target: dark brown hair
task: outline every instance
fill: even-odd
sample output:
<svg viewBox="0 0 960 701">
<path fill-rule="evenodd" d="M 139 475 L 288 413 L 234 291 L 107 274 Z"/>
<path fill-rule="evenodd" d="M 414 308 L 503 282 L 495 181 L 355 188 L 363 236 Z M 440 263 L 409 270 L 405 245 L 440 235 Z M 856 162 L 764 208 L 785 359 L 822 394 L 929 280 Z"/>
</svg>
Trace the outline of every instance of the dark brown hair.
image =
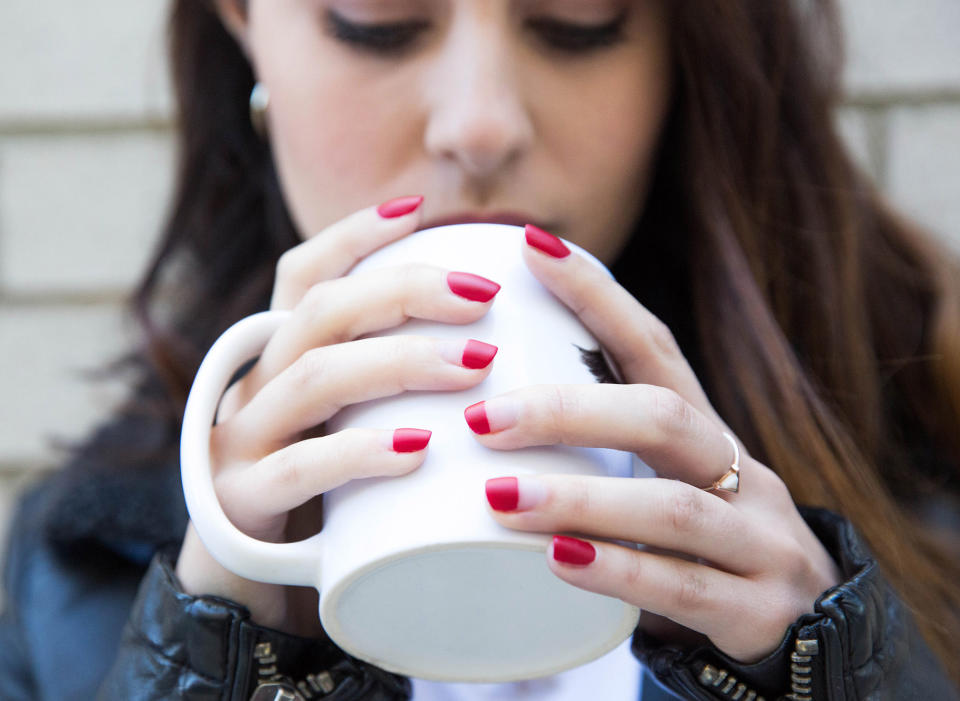
<svg viewBox="0 0 960 701">
<path fill-rule="evenodd" d="M 832 124 L 840 62 L 838 23 L 830 0 L 799 3 L 758 0 L 687 0 L 670 4 L 675 80 L 674 99 L 645 209 L 630 243 L 614 267 L 618 278 L 673 329 L 719 411 L 753 454 L 780 474 L 798 503 L 826 507 L 846 515 L 863 533 L 896 588 L 916 614 L 922 632 L 955 679 L 960 677 L 954 654 L 960 629 L 960 565 L 917 514 L 936 495 L 960 493 L 960 278 L 956 264 L 914 226 L 894 215 L 848 158 Z M 171 21 L 171 53 L 179 108 L 180 162 L 174 206 L 156 257 L 134 300 L 145 331 L 138 396 L 161 395 L 165 419 L 176 426 L 189 384 L 205 349 L 228 324 L 267 305 L 277 258 L 298 239 L 283 203 L 267 145 L 251 130 L 246 106 L 253 79 L 246 60 L 208 5 L 198 0 L 176 0 Z"/>
</svg>

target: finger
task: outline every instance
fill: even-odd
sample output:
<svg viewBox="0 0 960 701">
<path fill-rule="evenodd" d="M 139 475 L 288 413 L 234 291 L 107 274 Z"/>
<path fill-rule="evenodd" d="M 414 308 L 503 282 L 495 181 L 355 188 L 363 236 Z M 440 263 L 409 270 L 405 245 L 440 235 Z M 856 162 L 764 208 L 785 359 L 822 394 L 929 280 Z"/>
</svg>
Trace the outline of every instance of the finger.
<svg viewBox="0 0 960 701">
<path fill-rule="evenodd" d="M 599 342 L 612 356 L 626 382 L 655 384 L 673 389 L 707 416 L 719 420 L 696 377 L 668 328 L 600 267 L 577 253 L 556 257 L 566 248 L 558 238 L 529 225 L 523 255 L 531 273 L 579 317 Z"/>
<path fill-rule="evenodd" d="M 482 444 L 493 449 L 514 449 L 531 446 L 561 444 L 577 446 L 610 448 L 634 452 L 661 475 L 678 479 L 698 487 L 708 486 L 729 469 L 736 453 L 720 428 L 673 390 L 653 385 L 630 385 L 596 384 L 592 385 L 539 385 L 525 387 L 471 406 L 465 412 L 466 421 Z M 752 462 L 744 460 L 740 466 L 743 473 L 755 471 Z M 744 482 L 748 484 L 752 474 L 743 474 Z"/>
<path fill-rule="evenodd" d="M 237 386 L 238 399 L 244 403 L 269 381 L 311 348 L 349 341 L 371 333 L 395 327 L 412 318 L 455 324 L 471 324 L 488 312 L 500 287 L 497 283 L 472 274 L 425 265 L 405 265 L 390 267 L 326 281 L 313 286 L 296 307 L 291 318 L 280 327 L 270 340 L 256 364 Z"/>
<path fill-rule="evenodd" d="M 607 543 L 558 536 L 552 541 L 547 554 L 549 568 L 561 579 L 580 588 L 619 599 L 708 635 L 713 639 L 727 627 L 736 625 L 738 621 L 751 620 L 747 610 L 751 598 L 745 590 L 753 588 L 748 580 L 695 562 Z"/>
<path fill-rule="evenodd" d="M 497 347 L 474 340 L 437 339 L 414 336 L 391 336 L 370 338 L 310 350 L 270 382 L 240 411 L 223 424 L 218 440 L 230 445 L 240 454 L 256 456 L 279 449 L 299 433 L 322 423 L 346 406 L 411 390 L 459 390 L 471 387 L 483 380 L 490 371 Z"/>
<path fill-rule="evenodd" d="M 384 245 L 416 231 L 422 221 L 421 196 L 392 200 L 379 206 L 362 209 L 333 224 L 309 239 L 284 253 L 278 260 L 276 278 L 271 305 L 271 309 L 292 309 L 311 287 L 320 281 L 342 276 L 361 259 Z"/>
<path fill-rule="evenodd" d="M 405 474 L 419 467 L 425 458 L 431 431 L 417 429 L 375 430 L 350 428 L 327 436 L 301 441 L 270 454 L 252 465 L 220 473 L 217 478 L 217 493 L 226 513 L 236 526 L 245 532 L 254 535 L 270 528 L 275 520 L 319 494 L 324 493 L 351 480 L 379 476 L 395 476 Z"/>
<path fill-rule="evenodd" d="M 507 528 L 536 532 L 574 532 L 596 537 L 623 540 L 680 552 L 706 560 L 727 571 L 742 574 L 760 572 L 769 561 L 762 546 L 763 534 L 751 529 L 742 513 L 724 500 L 677 480 L 653 479 L 629 479 L 572 475 L 543 475 L 495 478 L 487 482 L 486 494 L 495 519 Z"/>
</svg>

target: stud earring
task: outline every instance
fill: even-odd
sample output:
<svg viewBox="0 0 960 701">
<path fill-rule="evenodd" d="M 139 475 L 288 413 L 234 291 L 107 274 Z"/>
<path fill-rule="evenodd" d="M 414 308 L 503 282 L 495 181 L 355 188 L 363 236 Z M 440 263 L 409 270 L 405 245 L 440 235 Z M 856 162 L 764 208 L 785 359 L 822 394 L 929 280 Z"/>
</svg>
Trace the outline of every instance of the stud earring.
<svg viewBox="0 0 960 701">
<path fill-rule="evenodd" d="M 266 111 L 269 104 L 269 92 L 265 85 L 257 81 L 250 94 L 249 100 L 250 120 L 255 132 L 262 138 L 266 135 Z"/>
</svg>

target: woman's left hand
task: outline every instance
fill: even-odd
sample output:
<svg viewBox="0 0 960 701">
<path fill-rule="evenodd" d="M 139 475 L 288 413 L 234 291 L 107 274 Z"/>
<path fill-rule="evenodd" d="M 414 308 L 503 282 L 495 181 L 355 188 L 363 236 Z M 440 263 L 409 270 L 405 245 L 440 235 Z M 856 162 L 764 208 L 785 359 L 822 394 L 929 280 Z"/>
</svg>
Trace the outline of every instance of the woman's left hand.
<svg viewBox="0 0 960 701">
<path fill-rule="evenodd" d="M 474 411 L 485 412 L 489 433 L 477 435 L 478 441 L 496 450 L 553 444 L 614 448 L 633 452 L 657 471 L 659 478 L 639 479 L 554 475 L 490 481 L 488 491 L 495 518 L 508 528 L 547 533 L 574 533 L 641 544 L 651 549 L 633 549 L 606 542 L 555 539 L 548 555 L 551 570 L 562 579 L 584 589 L 613 596 L 705 635 L 721 650 L 744 663 L 760 659 L 778 646 L 788 626 L 800 615 L 812 611 L 815 598 L 840 580 L 836 565 L 799 514 L 784 483 L 770 469 L 740 450 L 740 491 L 736 494 L 704 490 L 731 467 L 735 450 L 723 432 L 730 432 L 711 405 L 668 329 L 613 279 L 577 253 L 558 258 L 527 245 L 523 256 L 534 275 L 579 316 L 617 363 L 625 384 L 534 386 L 490 398 Z"/>
</svg>

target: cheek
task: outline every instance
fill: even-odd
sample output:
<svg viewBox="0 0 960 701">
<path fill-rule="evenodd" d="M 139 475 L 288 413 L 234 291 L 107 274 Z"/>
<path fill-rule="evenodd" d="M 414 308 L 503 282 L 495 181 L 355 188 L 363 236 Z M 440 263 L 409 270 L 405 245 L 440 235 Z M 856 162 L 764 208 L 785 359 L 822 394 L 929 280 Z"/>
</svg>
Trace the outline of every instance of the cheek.
<svg viewBox="0 0 960 701">
<path fill-rule="evenodd" d="M 577 186 L 581 191 L 576 199 L 584 204 L 582 211 L 571 213 L 577 220 L 582 239 L 576 241 L 605 261 L 613 258 L 623 245 L 641 211 L 651 175 L 656 150 L 668 103 L 667 82 L 661 75 L 643 75 L 639 83 L 635 68 L 625 81 L 611 75 L 609 83 L 602 81 L 591 92 L 590 109 L 570 110 L 575 119 L 566 119 L 563 128 L 568 146 L 564 172 L 578 172 Z M 637 86 L 635 90 L 623 90 L 625 83 Z"/>
<path fill-rule="evenodd" d="M 262 12 L 253 37 L 259 78 L 270 90 L 268 121 L 271 146 L 285 200 L 301 235 L 309 236 L 357 209 L 377 203 L 377 198 L 390 191 L 389 181 L 402 156 L 395 145 L 406 142 L 397 138 L 409 120 L 396 109 L 383 109 L 384 100 L 397 90 L 396 82 L 373 79 L 349 67 L 342 54 L 319 38 L 306 4 L 287 3 L 278 4 L 276 12 Z"/>
<path fill-rule="evenodd" d="M 351 211 L 373 203 L 365 200 L 372 196 L 389 165 L 383 157 L 390 142 L 384 110 L 377 110 L 369 91 L 358 90 L 356 84 L 348 85 L 338 77 L 325 78 L 314 75 L 310 80 L 279 82 L 271 90 L 271 142 L 281 181 L 288 204 L 302 232 L 309 235 Z"/>
</svg>

